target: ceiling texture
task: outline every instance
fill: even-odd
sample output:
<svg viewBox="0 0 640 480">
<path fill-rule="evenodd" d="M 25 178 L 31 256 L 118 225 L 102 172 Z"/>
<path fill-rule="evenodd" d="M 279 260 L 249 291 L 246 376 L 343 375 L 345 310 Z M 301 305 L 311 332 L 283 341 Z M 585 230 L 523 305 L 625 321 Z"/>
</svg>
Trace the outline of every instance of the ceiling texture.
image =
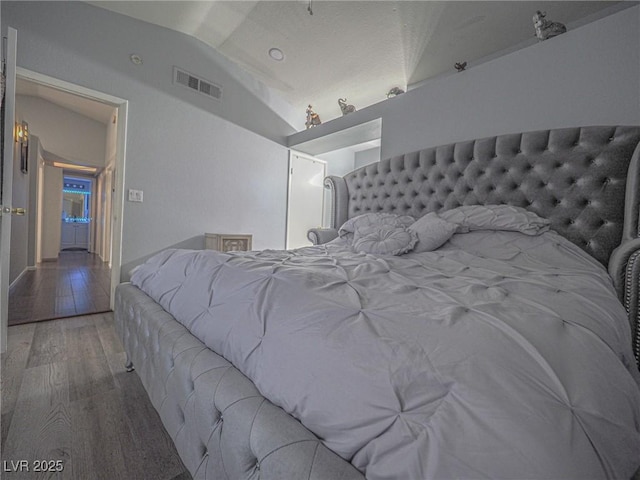
<svg viewBox="0 0 640 480">
<path fill-rule="evenodd" d="M 106 104 L 79 96 L 78 94 L 66 92 L 60 89 L 46 86 L 18 77 L 16 84 L 16 95 L 32 96 L 43 99 L 84 116 L 106 125 L 111 122 L 116 110 L 115 108 Z"/>
<path fill-rule="evenodd" d="M 255 1 L 148 1 L 95 1 L 87 3 L 194 36 L 201 40 L 275 90 L 303 115 L 309 103 L 324 121 L 342 115 L 337 99 L 344 98 L 358 109 L 385 100 L 391 87 L 399 87 L 404 90 L 429 78 L 447 73 L 455 73 L 455 62 L 467 62 L 469 68 L 482 59 L 534 39 L 532 16 L 539 10 L 546 11 L 548 19 L 566 24 L 577 22 L 619 2 L 605 1 L 509 1 L 494 2 L 474 1 L 327 1 L 323 0 Z M 278 48 L 285 56 L 280 62 L 268 55 L 271 48 Z"/>
</svg>

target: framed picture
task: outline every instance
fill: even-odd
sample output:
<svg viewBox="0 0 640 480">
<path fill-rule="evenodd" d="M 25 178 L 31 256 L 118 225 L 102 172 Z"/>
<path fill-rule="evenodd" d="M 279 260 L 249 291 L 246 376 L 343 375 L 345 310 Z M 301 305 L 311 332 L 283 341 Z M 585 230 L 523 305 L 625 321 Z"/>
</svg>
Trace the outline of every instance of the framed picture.
<svg viewBox="0 0 640 480">
<path fill-rule="evenodd" d="M 250 251 L 252 247 L 252 234 L 225 234 L 205 233 L 205 249 L 215 250 L 224 252 L 241 251 Z"/>
</svg>

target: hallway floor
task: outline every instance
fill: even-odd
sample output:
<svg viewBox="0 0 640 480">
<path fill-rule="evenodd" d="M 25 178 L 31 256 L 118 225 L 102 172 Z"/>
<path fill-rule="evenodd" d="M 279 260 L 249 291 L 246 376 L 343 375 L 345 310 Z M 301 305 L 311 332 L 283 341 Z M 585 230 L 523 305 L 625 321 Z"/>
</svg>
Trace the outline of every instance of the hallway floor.
<svg viewBox="0 0 640 480">
<path fill-rule="evenodd" d="M 81 251 L 62 251 L 57 262 L 43 262 L 34 270 L 27 271 L 9 291 L 9 325 L 14 325 L 58 318 L 109 311 L 110 279 L 110 268 L 97 255 Z"/>
</svg>

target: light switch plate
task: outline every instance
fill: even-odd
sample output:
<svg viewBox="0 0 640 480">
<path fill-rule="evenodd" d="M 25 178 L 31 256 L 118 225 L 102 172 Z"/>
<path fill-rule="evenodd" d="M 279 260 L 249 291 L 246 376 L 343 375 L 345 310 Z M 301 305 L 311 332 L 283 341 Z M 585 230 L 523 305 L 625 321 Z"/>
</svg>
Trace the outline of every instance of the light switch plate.
<svg viewBox="0 0 640 480">
<path fill-rule="evenodd" d="M 143 191 L 139 190 L 129 189 L 128 192 L 128 200 L 132 202 L 143 202 Z"/>
</svg>

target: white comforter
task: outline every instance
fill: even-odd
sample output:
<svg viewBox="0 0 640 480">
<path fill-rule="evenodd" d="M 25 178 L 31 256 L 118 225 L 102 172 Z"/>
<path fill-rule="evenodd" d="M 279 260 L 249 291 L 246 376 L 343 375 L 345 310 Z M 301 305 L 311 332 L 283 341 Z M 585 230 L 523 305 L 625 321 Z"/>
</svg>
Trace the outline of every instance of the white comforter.
<svg viewBox="0 0 640 480">
<path fill-rule="evenodd" d="M 630 329 L 623 306 L 618 301 L 606 271 L 582 250 L 551 231 L 534 237 L 512 232 L 479 231 L 455 236 L 438 251 L 397 257 L 356 254 L 338 243 L 289 251 L 270 251 L 227 254 L 208 251 L 167 250 L 136 269 L 131 281 L 152 297 L 210 348 L 228 359 L 257 385 L 263 395 L 297 418 L 335 452 L 350 461 L 370 479 L 535 478 L 549 479 L 630 478 L 640 465 L 640 383 L 630 347 Z"/>
</svg>

